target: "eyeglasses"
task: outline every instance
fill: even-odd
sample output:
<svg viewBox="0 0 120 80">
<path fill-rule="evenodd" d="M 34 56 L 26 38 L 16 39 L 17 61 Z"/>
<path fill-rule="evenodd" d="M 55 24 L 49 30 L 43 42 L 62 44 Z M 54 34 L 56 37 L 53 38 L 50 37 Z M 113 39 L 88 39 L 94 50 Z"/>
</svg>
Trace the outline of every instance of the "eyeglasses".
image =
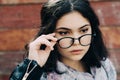
<svg viewBox="0 0 120 80">
<path fill-rule="evenodd" d="M 62 48 L 65 48 L 63 49 L 71 47 L 74 43 L 75 40 L 78 40 L 80 44 L 80 45 L 85 46 L 86 46 L 90 45 L 91 41 L 92 34 L 86 34 L 79 37 L 79 38 L 65 37 L 58 39 L 58 41 L 57 41 L 59 46 Z"/>
</svg>

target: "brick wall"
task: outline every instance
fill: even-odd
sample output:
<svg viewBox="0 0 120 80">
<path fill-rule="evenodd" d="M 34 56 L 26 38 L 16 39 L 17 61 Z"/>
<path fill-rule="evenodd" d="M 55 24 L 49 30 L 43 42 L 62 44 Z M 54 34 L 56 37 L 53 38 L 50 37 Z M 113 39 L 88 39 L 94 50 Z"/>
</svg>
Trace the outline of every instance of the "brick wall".
<svg viewBox="0 0 120 80">
<path fill-rule="evenodd" d="M 0 0 L 0 80 L 8 80 L 8 78 L 11 72 L 18 63 L 23 59 L 24 51 L 24 45 L 32 39 L 37 32 L 38 29 L 40 25 L 40 17 L 39 15 L 42 3 L 43 3 L 48 0 Z M 118 75 L 120 75 L 120 57 L 119 59 L 120 53 L 120 35 L 119 37 L 120 31 L 120 4 L 119 0 L 91 0 L 92 7 L 93 7 L 99 18 L 101 23 L 100 28 L 101 29 L 103 34 L 104 40 L 111 56 L 110 57 L 110 58 L 113 62 L 114 66 L 115 65 Z M 118 80 L 120 80 L 120 76 L 118 76 Z"/>
</svg>

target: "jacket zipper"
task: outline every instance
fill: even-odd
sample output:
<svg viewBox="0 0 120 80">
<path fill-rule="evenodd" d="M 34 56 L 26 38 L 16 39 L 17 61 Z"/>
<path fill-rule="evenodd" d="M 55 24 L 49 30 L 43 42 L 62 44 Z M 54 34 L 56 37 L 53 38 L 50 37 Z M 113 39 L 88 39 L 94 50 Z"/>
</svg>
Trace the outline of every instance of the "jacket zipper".
<svg viewBox="0 0 120 80">
<path fill-rule="evenodd" d="M 30 66 L 31 62 L 32 64 L 32 59 L 28 65 L 27 69 L 22 79 L 23 80 L 27 80 L 27 79 L 29 75 L 37 66 L 36 64 L 28 73 L 28 70 Z"/>
</svg>

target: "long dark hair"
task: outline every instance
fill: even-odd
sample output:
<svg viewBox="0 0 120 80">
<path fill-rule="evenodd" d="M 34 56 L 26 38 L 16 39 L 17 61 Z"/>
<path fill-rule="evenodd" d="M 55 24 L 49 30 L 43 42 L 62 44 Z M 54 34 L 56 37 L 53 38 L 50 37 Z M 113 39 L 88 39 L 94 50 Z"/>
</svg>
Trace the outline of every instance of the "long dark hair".
<svg viewBox="0 0 120 80">
<path fill-rule="evenodd" d="M 95 66 L 97 67 L 101 67 L 101 65 L 100 61 L 105 60 L 107 58 L 108 54 L 107 55 L 107 50 L 103 42 L 101 32 L 99 28 L 99 21 L 96 15 L 91 7 L 90 2 L 89 4 L 88 0 L 54 0 L 52 3 L 51 0 L 48 1 L 48 2 L 43 5 L 42 9 L 40 15 L 41 13 L 41 25 L 40 30 L 36 36 L 35 39 L 40 36 L 40 35 L 45 34 L 53 33 L 56 27 L 56 24 L 59 19 L 64 15 L 73 11 L 77 11 L 82 14 L 83 18 L 84 17 L 90 22 L 92 30 L 92 34 L 95 34 L 96 35 L 93 39 L 91 43 L 91 45 L 88 51 L 84 57 L 83 57 L 81 61 L 85 63 L 87 66 L 91 67 Z M 58 58 L 59 60 L 60 55 L 58 51 L 57 50 L 56 46 L 53 47 L 56 48 L 52 51 L 51 52 L 49 57 L 48 60 L 44 66 L 46 72 L 53 71 L 57 71 L 57 65 L 56 65 Z"/>
</svg>

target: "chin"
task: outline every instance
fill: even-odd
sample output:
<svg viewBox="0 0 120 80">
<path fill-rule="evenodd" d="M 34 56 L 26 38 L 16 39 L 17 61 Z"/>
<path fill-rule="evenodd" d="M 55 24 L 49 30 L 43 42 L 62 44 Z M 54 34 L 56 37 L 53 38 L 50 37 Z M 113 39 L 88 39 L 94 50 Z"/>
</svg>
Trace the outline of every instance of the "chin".
<svg viewBox="0 0 120 80">
<path fill-rule="evenodd" d="M 75 56 L 71 58 L 73 59 L 71 60 L 75 61 L 79 61 L 84 57 L 82 56 Z"/>
</svg>

